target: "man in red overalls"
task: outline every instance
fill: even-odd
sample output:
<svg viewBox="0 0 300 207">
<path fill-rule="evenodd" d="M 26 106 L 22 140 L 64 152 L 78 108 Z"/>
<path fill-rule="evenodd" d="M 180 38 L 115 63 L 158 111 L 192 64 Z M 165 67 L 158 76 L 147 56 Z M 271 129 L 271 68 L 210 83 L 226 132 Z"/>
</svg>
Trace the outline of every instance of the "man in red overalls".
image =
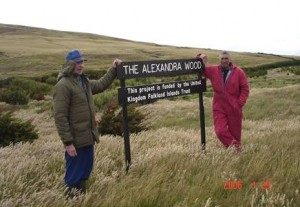
<svg viewBox="0 0 300 207">
<path fill-rule="evenodd" d="M 213 118 L 214 122 L 215 132 L 218 138 L 226 148 L 230 147 L 232 145 L 236 147 L 238 151 L 240 150 L 241 140 L 242 116 L 242 108 L 246 102 L 249 94 L 249 86 L 246 75 L 242 69 L 232 64 L 229 53 L 223 50 L 220 55 L 220 65 L 206 66 L 204 73 L 205 77 L 211 80 L 212 87 L 214 92 L 213 101 Z M 198 54 L 197 57 L 203 60 L 204 64 L 208 62 L 206 54 Z"/>
</svg>

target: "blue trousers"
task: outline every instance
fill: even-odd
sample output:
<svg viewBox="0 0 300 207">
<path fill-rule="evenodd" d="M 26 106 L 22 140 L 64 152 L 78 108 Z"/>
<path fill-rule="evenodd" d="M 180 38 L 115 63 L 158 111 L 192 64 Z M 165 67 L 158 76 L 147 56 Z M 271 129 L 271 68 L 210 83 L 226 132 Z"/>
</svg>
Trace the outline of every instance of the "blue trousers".
<svg viewBox="0 0 300 207">
<path fill-rule="evenodd" d="M 66 167 L 65 180 L 65 184 L 71 186 L 77 185 L 81 180 L 87 180 L 89 177 L 91 173 L 93 167 L 94 153 L 94 145 L 84 147 L 80 148 L 76 148 L 77 154 L 77 156 L 73 157 L 69 156 L 69 155 L 66 151 L 65 153 Z"/>
</svg>

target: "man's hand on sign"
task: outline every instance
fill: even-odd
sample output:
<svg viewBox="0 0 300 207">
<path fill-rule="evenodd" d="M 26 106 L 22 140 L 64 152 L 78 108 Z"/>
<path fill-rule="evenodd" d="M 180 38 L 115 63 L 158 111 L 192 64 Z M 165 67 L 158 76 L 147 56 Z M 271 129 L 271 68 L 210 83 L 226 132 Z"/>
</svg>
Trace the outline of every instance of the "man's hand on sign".
<svg viewBox="0 0 300 207">
<path fill-rule="evenodd" d="M 208 60 L 207 56 L 204 54 L 199 53 L 196 57 L 196 58 L 201 59 L 202 59 L 203 63 L 206 64 L 207 64 Z"/>
<path fill-rule="evenodd" d="M 117 58 L 113 61 L 112 67 L 115 69 L 119 66 L 117 65 L 120 65 L 122 61 L 123 60 L 121 60 Z"/>
</svg>

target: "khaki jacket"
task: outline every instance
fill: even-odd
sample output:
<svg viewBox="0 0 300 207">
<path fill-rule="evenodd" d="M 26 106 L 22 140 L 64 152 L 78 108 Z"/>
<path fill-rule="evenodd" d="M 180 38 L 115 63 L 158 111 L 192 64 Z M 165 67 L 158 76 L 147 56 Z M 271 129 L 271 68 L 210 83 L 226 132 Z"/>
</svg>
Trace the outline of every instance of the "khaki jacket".
<svg viewBox="0 0 300 207">
<path fill-rule="evenodd" d="M 62 142 L 66 145 L 73 144 L 77 148 L 92 145 L 96 142 L 99 142 L 99 135 L 95 118 L 95 108 L 92 95 L 102 92 L 110 86 L 116 76 L 116 69 L 111 68 L 105 75 L 98 80 L 89 80 L 84 74 L 80 76 L 74 75 L 74 63 L 66 63 L 62 71 L 58 76 L 58 81 L 54 88 L 53 100 L 55 124 Z"/>
</svg>

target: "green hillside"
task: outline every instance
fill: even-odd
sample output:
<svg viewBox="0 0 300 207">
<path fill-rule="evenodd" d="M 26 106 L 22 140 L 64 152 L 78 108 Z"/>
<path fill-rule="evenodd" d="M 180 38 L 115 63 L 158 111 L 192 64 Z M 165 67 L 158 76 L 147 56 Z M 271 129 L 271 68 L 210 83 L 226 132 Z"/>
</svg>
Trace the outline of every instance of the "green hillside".
<svg viewBox="0 0 300 207">
<path fill-rule="evenodd" d="M 194 58 L 196 54 L 200 52 L 205 53 L 209 56 L 210 63 L 217 63 L 217 59 L 219 51 L 207 49 L 181 47 L 177 47 L 132 41 L 85 33 L 81 33 L 67 32 L 28 27 L 11 25 L 0 24 L 0 71 L 1 77 L 5 77 L 15 75 L 37 75 L 42 73 L 46 73 L 58 71 L 63 63 L 66 53 L 72 49 L 79 49 L 89 61 L 85 64 L 87 69 L 103 70 L 110 66 L 113 59 L 117 57 L 125 61 L 168 59 L 185 58 Z M 269 54 L 243 53 L 232 52 L 232 57 L 235 63 L 244 67 L 260 65 L 291 60 L 291 57 L 287 57 Z"/>
</svg>

